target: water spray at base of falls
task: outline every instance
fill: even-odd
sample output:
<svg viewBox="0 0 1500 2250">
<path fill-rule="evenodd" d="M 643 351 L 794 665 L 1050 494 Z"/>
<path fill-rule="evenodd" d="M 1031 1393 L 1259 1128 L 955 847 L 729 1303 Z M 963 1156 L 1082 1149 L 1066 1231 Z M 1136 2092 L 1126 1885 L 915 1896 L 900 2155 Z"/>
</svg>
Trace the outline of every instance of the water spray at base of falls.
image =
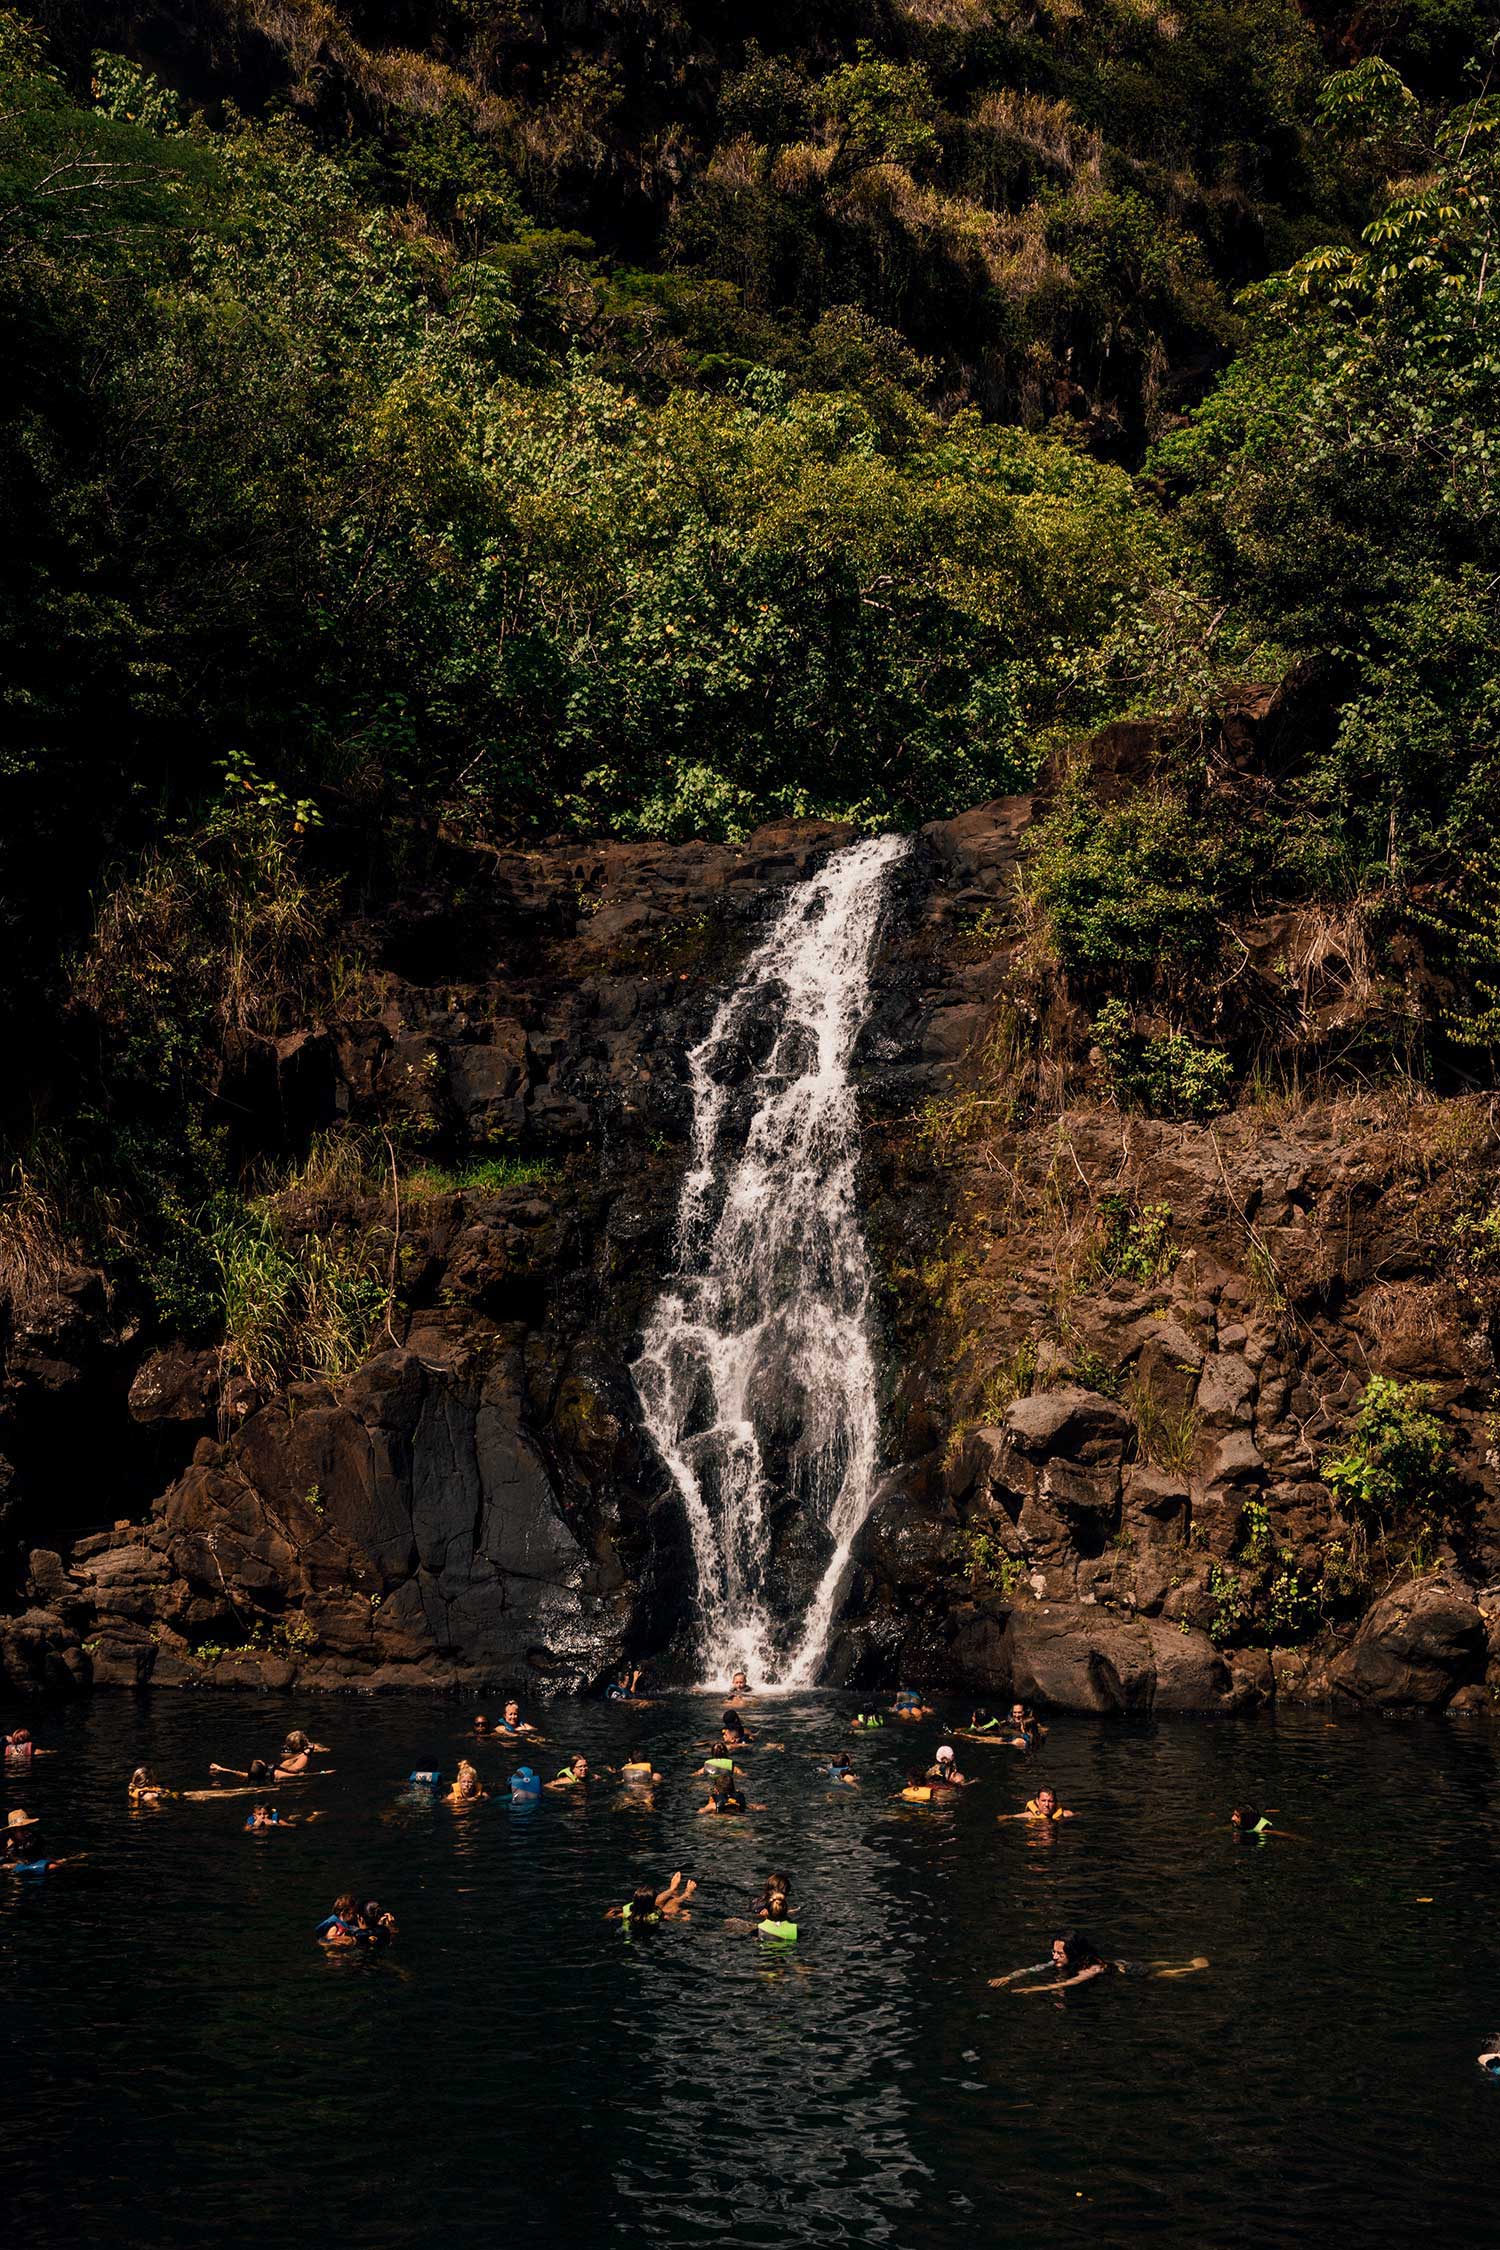
<svg viewBox="0 0 1500 2250">
<path fill-rule="evenodd" d="M 856 1204 L 859 1120 L 848 1064 L 870 1002 L 869 977 L 889 869 L 907 846 L 889 835 L 847 846 L 793 890 L 689 1061 L 693 1094 L 693 1146 L 677 1212 L 676 1269 L 653 1311 L 633 1370 L 644 1419 L 684 1501 L 696 1564 L 704 1684 L 726 1682 L 740 1665 L 760 1684 L 801 1687 L 816 1680 L 848 1572 L 852 1543 L 872 1504 L 878 1469 L 878 1398 L 868 1317 L 872 1277 Z M 812 1563 L 795 1604 L 777 1616 L 778 1548 L 790 1542 Z"/>
</svg>

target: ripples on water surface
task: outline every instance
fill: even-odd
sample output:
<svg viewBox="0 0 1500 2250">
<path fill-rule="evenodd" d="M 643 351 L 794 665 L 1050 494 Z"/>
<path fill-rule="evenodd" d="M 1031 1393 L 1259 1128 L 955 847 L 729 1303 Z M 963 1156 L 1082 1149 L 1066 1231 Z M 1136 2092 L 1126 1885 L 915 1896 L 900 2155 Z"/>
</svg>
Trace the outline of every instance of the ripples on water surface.
<svg viewBox="0 0 1500 2250">
<path fill-rule="evenodd" d="M 806 1696 L 752 1711 L 788 1753 L 751 1752 L 752 1792 L 771 1808 L 748 1824 L 695 1819 L 687 1753 L 718 1706 L 687 1698 L 635 1716 L 595 1706 L 551 1705 L 546 1772 L 574 1747 L 612 1764 L 643 1744 L 669 1778 L 657 1811 L 621 1806 L 617 1785 L 517 1814 L 500 1798 L 467 1815 L 397 1805 L 403 1775 L 432 1759 L 452 1773 L 466 1716 L 451 1704 L 105 1699 L 40 1718 L 38 1738 L 60 1748 L 19 1798 L 44 1816 L 47 1849 L 89 1849 L 88 1865 L 0 1887 L 0 1971 L 9 2053 L 0 2175 L 9 2240 L 164 2246 L 269 2239 L 290 2250 L 355 2246 L 896 2244 L 1492 2242 L 1500 2091 L 1474 2069 L 1480 2041 L 1500 2025 L 1493 1895 L 1500 1802 L 1488 1728 L 1295 1717 L 1245 1726 L 1177 1723 L 1139 1732 L 1060 1720 L 1039 1760 L 961 1744 L 974 1787 L 950 1812 L 884 1801 L 939 1729 L 887 1729 L 854 1745 L 865 1793 L 832 1795 L 800 1752 L 841 1741 L 834 1699 Z M 196 1786 L 211 1757 L 242 1765 L 300 1722 L 334 1745 L 337 1778 L 280 1794 L 326 1811 L 312 1830 L 246 1836 L 244 1799 L 131 1814 L 123 1780 L 139 1759 Z M 1211 1970 L 1180 1982 L 1110 1981 L 1055 1999 L 989 1992 L 986 1976 L 1042 1957 L 1052 1930 L 1073 1922 L 1125 1957 L 1211 1957 Z M 309 1933 L 346 1884 L 397 1908 L 400 1944 L 371 1962 L 322 1958 Z M 636 1879 L 680 1866 L 703 1877 L 694 1920 L 634 1939 L 600 1916 Z M 792 1869 L 805 1938 L 779 1957 L 721 1924 L 777 1863 Z M 993 1821 L 1045 1777 L 1084 1817 L 1051 1834 Z M 1272 1805 L 1313 1843 L 1236 1843 L 1224 1824 L 1236 1800 Z M 498 1786 L 513 1759 L 487 1747 L 478 1762 Z"/>
</svg>

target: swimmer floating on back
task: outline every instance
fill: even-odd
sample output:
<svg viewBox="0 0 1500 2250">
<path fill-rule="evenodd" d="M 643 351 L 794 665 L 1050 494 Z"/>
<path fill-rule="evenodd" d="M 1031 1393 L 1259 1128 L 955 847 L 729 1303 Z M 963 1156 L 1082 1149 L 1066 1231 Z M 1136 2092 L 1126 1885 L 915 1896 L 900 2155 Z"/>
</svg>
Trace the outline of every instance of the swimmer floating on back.
<svg viewBox="0 0 1500 2250">
<path fill-rule="evenodd" d="M 698 1887 L 694 1878 L 685 1879 L 679 1871 L 674 1872 L 665 1888 L 658 1892 L 648 1885 L 637 1886 L 630 1901 L 623 1905 L 607 1909 L 605 1919 L 617 1919 L 636 1926 L 652 1924 L 664 1918 L 689 1918 L 688 1903 Z"/>
</svg>

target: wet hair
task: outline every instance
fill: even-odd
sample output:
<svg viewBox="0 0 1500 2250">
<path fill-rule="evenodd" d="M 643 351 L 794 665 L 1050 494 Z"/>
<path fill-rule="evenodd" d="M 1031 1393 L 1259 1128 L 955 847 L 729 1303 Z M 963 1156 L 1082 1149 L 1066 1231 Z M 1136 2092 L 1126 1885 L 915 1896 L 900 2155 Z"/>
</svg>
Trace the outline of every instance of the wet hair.
<svg viewBox="0 0 1500 2250">
<path fill-rule="evenodd" d="M 269 1813 L 272 1809 L 268 1799 L 257 1799 L 252 1806 L 252 1818 L 263 1813 Z"/>
<path fill-rule="evenodd" d="M 286 1737 L 282 1750 L 296 1754 L 309 1753 L 312 1749 L 312 1743 L 302 1730 L 293 1730 Z"/>
<path fill-rule="evenodd" d="M 1234 1824 L 1253 1829 L 1261 1815 L 1251 1807 L 1241 1806 L 1232 1810 L 1231 1819 Z"/>
<path fill-rule="evenodd" d="M 152 1769 L 143 1764 L 137 1767 L 131 1775 L 129 1784 L 131 1788 L 160 1786 Z"/>
<path fill-rule="evenodd" d="M 631 1903 L 632 1917 L 653 1915 L 656 1910 L 656 1893 L 650 1885 L 638 1885 L 633 1892 Z"/>
<path fill-rule="evenodd" d="M 353 1894 L 345 1893 L 337 1897 L 334 1902 L 334 1914 L 344 1920 L 357 1918 L 358 1908 L 356 1899 Z"/>
<path fill-rule="evenodd" d="M 382 1911 L 378 1902 L 374 1900 L 368 1900 L 361 1910 L 361 1919 L 372 1928 L 379 1926 L 382 1916 Z"/>
<path fill-rule="evenodd" d="M 1066 1965 L 1070 1970 L 1077 1971 L 1099 1964 L 1102 1958 L 1090 1939 L 1080 1931 L 1070 1929 L 1056 1934 L 1053 1944 L 1062 1943 Z"/>
</svg>

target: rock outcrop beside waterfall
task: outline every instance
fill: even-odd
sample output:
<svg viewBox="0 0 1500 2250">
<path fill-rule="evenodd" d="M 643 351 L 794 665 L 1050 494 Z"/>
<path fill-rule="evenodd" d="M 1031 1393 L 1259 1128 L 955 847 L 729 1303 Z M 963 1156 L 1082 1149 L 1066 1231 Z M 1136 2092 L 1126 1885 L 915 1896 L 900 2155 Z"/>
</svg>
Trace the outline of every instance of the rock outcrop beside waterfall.
<svg viewBox="0 0 1500 2250">
<path fill-rule="evenodd" d="M 989 1701 L 1012 1693 L 1082 1711 L 1233 1709 L 1270 1696 L 1472 1708 L 1500 1677 L 1500 1483 L 1494 1451 L 1494 1320 L 1453 1260 L 1452 1211 L 1500 1170 L 1500 1144 L 1484 1098 L 1349 1089 L 1317 1100 L 1265 1095 L 1203 1125 L 1125 1115 L 1101 1098 L 1087 1022 L 1039 969 L 1016 901 L 1016 853 L 1031 807 L 1010 799 L 924 830 L 896 871 L 869 1019 L 853 1058 L 866 1130 L 860 1185 L 877 1291 L 884 1473 L 830 1651 L 833 1678 L 873 1689 L 905 1678 Z M 551 1177 L 494 1194 L 466 1190 L 367 1216 L 389 1232 L 397 1301 L 367 1363 L 343 1380 L 266 1395 L 220 1379 L 215 1352 L 151 1330 L 119 1281 L 82 1270 L 6 1317 L 0 1403 L 0 1531 L 19 1560 L 0 1640 L 0 1684 L 369 1687 L 596 1682 L 625 1656 L 687 1673 L 694 1579 L 682 1503 L 643 1429 L 629 1367 L 665 1274 L 691 1116 L 683 1061 L 789 884 L 820 864 L 844 832 L 797 823 L 732 847 L 654 846 L 464 855 L 367 931 L 386 975 L 381 1006 L 220 1057 L 223 1099 L 267 1147 L 293 1148 L 336 1120 L 403 1118 L 436 1148 L 513 1147 L 554 1160 Z M 1428 1385 L 1453 1441 L 1454 1504 L 1430 1543 L 1359 1574 L 1355 1534 L 1320 1471 L 1373 1373 Z M 1240 933 L 1248 969 L 1223 998 L 1227 1038 L 1272 1002 L 1286 916 Z M 1355 990 L 1330 941 L 1303 1020 L 1329 1040 L 1392 995 Z M 1151 1270 L 1097 1255 L 1100 1210 L 1161 1215 Z M 815 1567 L 785 1511 L 771 1530 L 787 1582 Z M 1238 719 L 1252 750 L 1265 698 Z M 339 1215 L 310 1200 L 309 1232 Z"/>
</svg>

